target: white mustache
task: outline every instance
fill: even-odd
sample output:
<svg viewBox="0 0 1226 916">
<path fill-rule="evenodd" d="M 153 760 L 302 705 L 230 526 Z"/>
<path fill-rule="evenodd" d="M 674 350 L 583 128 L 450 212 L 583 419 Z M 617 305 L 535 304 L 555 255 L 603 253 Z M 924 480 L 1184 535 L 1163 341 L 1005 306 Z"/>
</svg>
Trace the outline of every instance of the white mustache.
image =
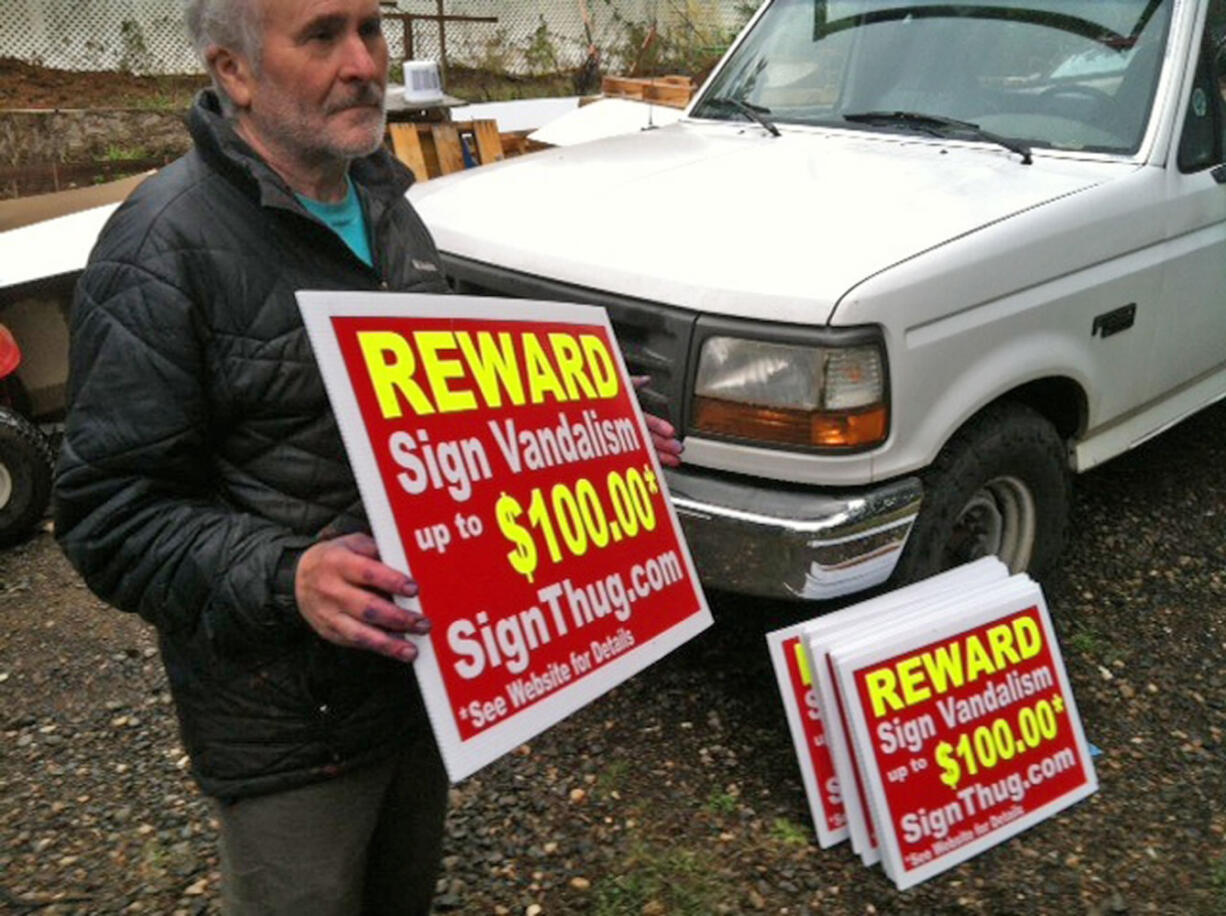
<svg viewBox="0 0 1226 916">
<path fill-rule="evenodd" d="M 357 93 L 350 98 L 343 101 L 330 104 L 327 109 L 328 113 L 335 113 L 353 108 L 374 107 L 382 108 L 384 99 L 384 90 L 375 84 L 365 84 Z"/>
</svg>

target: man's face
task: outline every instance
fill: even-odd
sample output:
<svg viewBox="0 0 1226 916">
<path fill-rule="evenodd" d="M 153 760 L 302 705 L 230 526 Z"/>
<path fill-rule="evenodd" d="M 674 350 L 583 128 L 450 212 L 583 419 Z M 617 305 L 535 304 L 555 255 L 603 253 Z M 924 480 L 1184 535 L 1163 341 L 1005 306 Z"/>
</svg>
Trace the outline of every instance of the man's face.
<svg viewBox="0 0 1226 916">
<path fill-rule="evenodd" d="M 382 33 L 377 0 L 262 0 L 262 52 L 250 86 L 250 102 L 244 113 L 248 128 L 305 163 L 322 159 L 350 159 L 372 153 L 382 142 L 385 120 L 383 101 L 387 77 L 388 52 Z"/>
</svg>

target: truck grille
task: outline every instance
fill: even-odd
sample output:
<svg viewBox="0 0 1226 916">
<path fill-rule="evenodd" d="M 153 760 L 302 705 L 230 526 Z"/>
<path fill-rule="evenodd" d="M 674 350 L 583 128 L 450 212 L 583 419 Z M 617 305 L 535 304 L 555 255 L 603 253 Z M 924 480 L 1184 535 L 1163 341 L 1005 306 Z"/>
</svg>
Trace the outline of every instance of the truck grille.
<svg viewBox="0 0 1226 916">
<path fill-rule="evenodd" d="M 607 311 L 625 361 L 631 374 L 651 376 L 650 384 L 638 392 L 644 411 L 667 418 L 679 429 L 684 429 L 685 386 L 688 378 L 691 343 L 697 313 L 677 308 L 616 295 L 601 291 L 514 272 L 476 261 L 443 255 L 444 268 L 454 290 L 462 294 L 545 300 L 601 306 Z"/>
</svg>

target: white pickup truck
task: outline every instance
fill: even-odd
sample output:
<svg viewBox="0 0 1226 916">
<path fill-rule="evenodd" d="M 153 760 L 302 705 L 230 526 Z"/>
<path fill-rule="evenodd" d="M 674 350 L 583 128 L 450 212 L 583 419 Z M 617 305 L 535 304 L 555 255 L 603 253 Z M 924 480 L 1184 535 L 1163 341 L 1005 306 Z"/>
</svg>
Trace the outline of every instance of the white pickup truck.
<svg viewBox="0 0 1226 916">
<path fill-rule="evenodd" d="M 1226 395 L 1226 0 L 979 0 L 933 4 L 903 0 L 770 0 L 759 10 L 676 125 L 533 155 L 416 187 L 410 194 L 435 236 L 458 290 L 470 293 L 592 303 L 607 307 L 631 371 L 652 376 L 643 404 L 675 421 L 687 438 L 686 463 L 668 481 L 701 575 L 710 586 L 751 594 L 821 599 L 921 577 L 987 553 L 1039 575 L 1059 558 L 1068 524 L 1071 476 L 1119 454 Z"/>
</svg>

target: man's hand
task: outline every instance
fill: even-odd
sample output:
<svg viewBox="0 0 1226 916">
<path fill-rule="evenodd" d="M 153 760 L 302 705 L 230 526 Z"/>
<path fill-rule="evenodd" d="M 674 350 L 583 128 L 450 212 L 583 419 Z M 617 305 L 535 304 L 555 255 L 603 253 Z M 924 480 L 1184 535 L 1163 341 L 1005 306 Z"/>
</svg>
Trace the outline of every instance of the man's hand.
<svg viewBox="0 0 1226 916">
<path fill-rule="evenodd" d="M 314 544 L 301 555 L 295 575 L 295 595 L 300 613 L 320 636 L 338 645 L 373 651 L 404 662 L 412 662 L 417 656 L 417 648 L 398 634 L 424 634 L 430 631 L 430 621 L 422 615 L 406 611 L 389 600 L 389 595 L 416 596 L 418 587 L 411 578 L 379 562 L 377 545 L 369 535 L 351 534 Z"/>
<path fill-rule="evenodd" d="M 681 455 L 684 450 L 684 445 L 677 436 L 675 428 L 668 421 L 649 413 L 645 413 L 644 418 L 652 438 L 652 442 L 661 465 L 668 467 L 679 467 L 681 463 Z M 636 389 L 644 387 L 650 380 L 650 376 L 634 376 L 630 379 Z"/>
</svg>

